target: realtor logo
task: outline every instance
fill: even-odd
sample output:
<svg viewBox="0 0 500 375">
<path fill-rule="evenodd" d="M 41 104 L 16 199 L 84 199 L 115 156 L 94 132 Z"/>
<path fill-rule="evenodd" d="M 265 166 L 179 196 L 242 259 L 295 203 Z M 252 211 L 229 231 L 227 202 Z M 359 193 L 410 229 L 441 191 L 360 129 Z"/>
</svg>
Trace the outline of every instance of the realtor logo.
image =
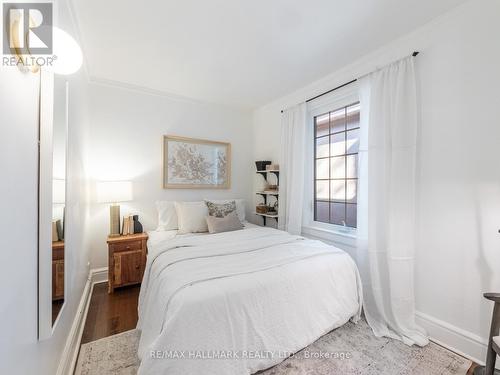
<svg viewBox="0 0 500 375">
<path fill-rule="evenodd" d="M 53 40 L 52 30 L 53 12 L 53 7 L 52 3 L 3 3 L 3 53 L 6 55 L 18 55 L 22 54 L 39 55 L 52 54 Z"/>
</svg>

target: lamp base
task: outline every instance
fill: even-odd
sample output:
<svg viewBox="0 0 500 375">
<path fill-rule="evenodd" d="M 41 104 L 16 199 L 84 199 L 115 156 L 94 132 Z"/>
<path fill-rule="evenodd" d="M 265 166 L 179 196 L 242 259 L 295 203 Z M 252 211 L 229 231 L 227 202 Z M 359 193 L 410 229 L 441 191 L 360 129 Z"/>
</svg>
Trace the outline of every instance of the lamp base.
<svg viewBox="0 0 500 375">
<path fill-rule="evenodd" d="M 118 205 L 111 205 L 110 208 L 110 231 L 109 236 L 112 237 L 116 237 L 120 236 L 120 206 Z"/>
</svg>

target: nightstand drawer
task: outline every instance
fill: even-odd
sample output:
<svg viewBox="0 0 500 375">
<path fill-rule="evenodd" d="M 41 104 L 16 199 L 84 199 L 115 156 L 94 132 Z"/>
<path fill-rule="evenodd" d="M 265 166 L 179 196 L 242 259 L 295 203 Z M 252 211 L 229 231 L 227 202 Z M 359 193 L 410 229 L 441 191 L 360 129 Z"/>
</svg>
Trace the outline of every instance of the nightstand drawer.
<svg viewBox="0 0 500 375">
<path fill-rule="evenodd" d="M 140 250 L 142 249 L 142 241 L 140 240 L 136 240 L 134 241 L 125 241 L 120 243 L 120 242 L 112 244 L 110 246 L 114 252 Z"/>
</svg>

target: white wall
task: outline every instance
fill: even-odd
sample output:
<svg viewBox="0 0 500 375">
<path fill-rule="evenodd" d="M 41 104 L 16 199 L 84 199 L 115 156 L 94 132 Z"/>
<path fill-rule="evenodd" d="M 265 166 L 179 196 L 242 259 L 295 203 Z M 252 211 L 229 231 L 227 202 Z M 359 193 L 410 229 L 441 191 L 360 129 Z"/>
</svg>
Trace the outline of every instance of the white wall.
<svg viewBox="0 0 500 375">
<path fill-rule="evenodd" d="M 86 82 L 82 73 L 70 77 L 70 87 L 68 179 L 66 242 L 66 271 L 69 275 L 66 287 L 66 303 L 54 334 L 50 339 L 39 342 L 37 336 L 37 186 L 38 89 L 39 79 L 37 74 L 23 74 L 16 68 L 0 68 L 0 168 L 1 172 L 0 195 L 0 206 L 3 213 L 0 218 L 0 262 L 3 266 L 0 275 L 2 294 L 0 301 L 0 373 L 13 375 L 40 374 L 55 374 L 88 274 L 88 253 L 83 236 L 87 213 L 86 182 L 84 167 L 84 150 L 83 146 L 86 106 L 85 102 Z M 64 2 L 60 2 L 59 26 L 73 34 L 73 26 Z"/>
<path fill-rule="evenodd" d="M 421 101 L 421 122 L 419 168 L 419 210 L 417 256 L 415 281 L 417 309 L 420 321 L 434 338 L 470 356 L 484 360 L 484 344 L 488 335 L 492 304 L 482 299 L 482 293 L 488 291 L 500 291 L 500 236 L 497 231 L 500 226 L 500 105 L 500 68 L 500 46 L 498 42 L 500 2 L 493 0 L 472 0 L 402 39 L 398 40 L 327 77 L 257 110 L 254 114 L 255 139 L 266 137 L 279 140 L 280 110 L 369 72 L 416 50 L 422 53 L 416 58 Z M 278 159 L 277 143 L 256 143 L 255 159 Z"/>
<path fill-rule="evenodd" d="M 96 180 L 131 180 L 133 184 L 133 201 L 121 206 L 121 214 L 137 213 L 146 230 L 155 229 L 157 224 L 156 210 L 154 204 L 155 200 L 200 200 L 204 198 L 241 198 L 250 199 L 252 187 L 253 140 L 250 112 L 243 112 L 216 105 L 203 103 L 159 94 L 141 89 L 98 83 L 93 83 L 90 87 L 90 107 L 92 118 L 89 143 L 91 147 L 89 157 L 89 170 L 94 190 Z M 231 190 L 167 189 L 162 189 L 162 145 L 163 135 L 174 135 L 228 142 L 232 145 L 232 167 Z M 92 250 L 92 268 L 108 267 L 106 237 L 109 232 L 109 206 L 93 202 L 91 212 L 91 226 L 89 234 Z"/>
</svg>

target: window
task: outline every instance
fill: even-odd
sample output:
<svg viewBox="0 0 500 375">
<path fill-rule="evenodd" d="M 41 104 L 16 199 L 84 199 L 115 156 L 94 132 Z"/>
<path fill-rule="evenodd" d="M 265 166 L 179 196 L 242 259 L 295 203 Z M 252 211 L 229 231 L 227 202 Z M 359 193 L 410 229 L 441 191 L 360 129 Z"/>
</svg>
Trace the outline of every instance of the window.
<svg viewBox="0 0 500 375">
<path fill-rule="evenodd" d="M 315 163 L 314 174 L 314 221 L 322 222 L 356 228 L 357 224 L 357 192 L 360 107 L 359 102 L 314 117 L 314 139 L 315 143 L 314 152 Z"/>
</svg>

